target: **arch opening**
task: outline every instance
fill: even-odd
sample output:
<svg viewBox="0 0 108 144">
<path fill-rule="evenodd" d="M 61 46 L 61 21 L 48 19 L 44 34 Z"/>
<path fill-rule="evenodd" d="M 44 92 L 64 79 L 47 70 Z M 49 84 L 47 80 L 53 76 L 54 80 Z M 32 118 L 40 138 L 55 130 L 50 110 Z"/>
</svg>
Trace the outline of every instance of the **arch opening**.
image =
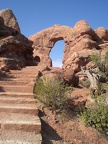
<svg viewBox="0 0 108 144">
<path fill-rule="evenodd" d="M 56 42 L 52 49 L 50 53 L 50 57 L 52 61 L 52 67 L 58 67 L 62 68 L 62 62 L 64 54 L 64 48 L 65 44 L 63 40 L 60 40 Z"/>
</svg>

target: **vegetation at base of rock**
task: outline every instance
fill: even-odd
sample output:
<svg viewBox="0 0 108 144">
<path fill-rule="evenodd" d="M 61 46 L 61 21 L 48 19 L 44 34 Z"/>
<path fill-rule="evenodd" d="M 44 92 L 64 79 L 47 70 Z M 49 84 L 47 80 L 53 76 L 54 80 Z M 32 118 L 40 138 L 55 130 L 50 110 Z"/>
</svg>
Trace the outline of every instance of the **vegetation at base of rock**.
<svg viewBox="0 0 108 144">
<path fill-rule="evenodd" d="M 70 93 L 72 92 L 72 88 L 71 86 L 67 86 L 64 82 L 64 81 L 58 79 L 50 78 L 44 76 L 40 78 L 39 78 L 36 84 L 35 91 L 35 98 L 37 98 L 40 102 L 44 103 L 47 106 L 51 107 L 52 110 L 63 110 L 65 108 L 66 102 L 69 97 Z"/>
<path fill-rule="evenodd" d="M 85 87 L 88 88 L 90 87 L 90 81 L 87 79 L 83 79 L 85 80 L 80 80 L 79 83 L 80 84 Z"/>
<path fill-rule="evenodd" d="M 108 135 L 108 104 L 106 100 L 106 96 L 100 95 L 101 96 L 97 96 L 93 99 L 95 99 L 95 103 L 91 106 L 87 108 L 85 107 L 81 108 L 80 117 L 85 124 L 89 126 L 91 126 L 95 128 L 101 132 L 103 132 Z"/>
<path fill-rule="evenodd" d="M 105 55 L 104 57 L 103 55 L 103 59 L 100 52 L 100 56 L 96 55 L 92 55 L 91 58 L 92 61 L 98 69 L 98 72 L 100 76 L 99 81 L 103 83 L 99 83 L 101 84 L 101 89 L 96 89 L 95 93 L 91 93 L 91 98 L 94 99 L 94 103 L 93 103 L 88 107 L 83 106 L 83 107 L 79 108 L 81 109 L 80 112 L 80 117 L 85 124 L 85 125 L 94 127 L 95 128 L 101 132 L 104 132 L 107 136 L 108 134 L 108 97 L 108 93 L 107 88 L 108 90 L 108 84 L 105 82 L 108 81 L 108 50 Z M 83 86 L 84 86 L 84 84 L 80 82 Z M 86 85 L 85 86 L 86 88 Z"/>
<path fill-rule="evenodd" d="M 105 80 L 105 77 L 108 81 L 108 51 L 106 52 L 104 57 L 101 56 L 101 52 L 100 51 L 100 55 L 96 55 L 96 54 L 91 55 L 91 61 L 95 64 L 98 69 L 101 76 L 102 78 L 103 76 Z"/>
</svg>

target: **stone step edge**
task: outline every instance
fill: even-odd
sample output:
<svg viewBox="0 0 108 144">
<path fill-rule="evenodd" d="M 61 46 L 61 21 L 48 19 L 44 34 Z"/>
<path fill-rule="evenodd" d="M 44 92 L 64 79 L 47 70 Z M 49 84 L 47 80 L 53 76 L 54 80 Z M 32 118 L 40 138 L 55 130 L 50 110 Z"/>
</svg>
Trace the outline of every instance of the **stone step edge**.
<svg viewBox="0 0 108 144">
<path fill-rule="evenodd" d="M 2 141 L 0 139 L 0 144 L 32 144 L 28 142 L 16 141 L 12 140 L 8 140 Z M 41 144 L 41 143 L 40 142 L 40 144 Z"/>
<path fill-rule="evenodd" d="M 17 88 L 15 87 L 22 88 L 26 88 L 27 87 L 32 88 L 34 86 L 30 86 L 26 85 L 22 86 L 16 85 L 17 86 L 9 85 L 0 85 L 0 87 L 8 87 Z"/>
<path fill-rule="evenodd" d="M 17 140 L 9 140 L 11 139 L 4 140 L 0 139 L 0 144 L 33 144 L 35 143 L 28 142 Z M 35 144 L 41 144 L 42 142 L 42 138 L 41 134 L 36 134 L 37 139 Z"/>
<path fill-rule="evenodd" d="M 0 129 L 2 130 L 6 129 L 11 130 L 20 130 L 28 132 L 34 132 L 32 131 L 36 132 L 40 132 L 41 130 L 41 122 L 39 117 L 34 115 L 28 115 L 29 117 L 29 119 L 26 119 L 27 118 L 25 114 L 23 114 L 23 118 L 22 119 L 22 114 L 18 116 L 21 116 L 19 117 L 16 116 L 18 115 L 16 114 L 15 119 L 11 117 L 11 114 L 14 114 L 12 113 L 9 115 L 8 115 L 7 119 L 5 119 L 1 117 L 0 122 Z M 4 114 L 6 115 L 6 113 L 1 113 Z M 18 118 L 17 120 L 16 117 Z M 25 115 L 25 118 L 24 117 Z"/>
<path fill-rule="evenodd" d="M 23 93 L 19 92 L 0 92 L 0 96 L 4 96 L 9 97 L 7 96 L 11 97 L 15 97 L 16 99 L 16 97 L 23 98 L 27 98 L 31 99 L 34 98 L 35 94 L 31 93 L 27 93 L 21 92 Z"/>
<path fill-rule="evenodd" d="M 21 107 L 12 106 L 14 107 L 10 106 L 5 107 L 7 106 L 0 106 L 0 112 L 4 112 L 13 113 L 18 113 L 25 114 L 38 115 L 38 108 L 36 107 L 25 107 L 23 106 L 24 107 L 19 106 Z"/>
<path fill-rule="evenodd" d="M 39 122 L 35 121 L 26 121 L 28 122 L 24 121 L 10 121 L 4 122 L 0 121 L 0 129 L 15 130 L 20 130 L 28 132 L 32 132 L 35 131 L 35 133 L 40 133 L 41 129 L 41 124 L 39 120 L 37 121 Z"/>
<path fill-rule="evenodd" d="M 8 103 L 13 104 L 11 103 L 17 104 L 21 104 L 19 103 L 24 104 L 35 104 L 37 102 L 36 99 L 32 98 L 27 98 L 15 97 L 11 97 L 7 96 L 9 97 L 5 96 L 0 96 L 0 103 Z"/>
<path fill-rule="evenodd" d="M 37 79 L 35 78 L 26 78 L 28 77 L 22 78 L 23 77 L 17 78 L 2 78 L 4 77 L 0 78 L 0 81 L 28 81 L 28 79 L 31 83 L 31 81 L 35 81 Z"/>
<path fill-rule="evenodd" d="M 19 121 L 15 120 L 8 120 L 4 121 L 0 120 L 0 125 L 3 124 L 21 124 L 28 125 L 26 124 L 30 125 L 28 124 L 36 125 L 34 124 L 40 125 L 41 124 L 39 118 L 37 117 L 36 116 L 35 120 L 28 120 L 30 121 L 22 120 L 17 120 Z"/>
<path fill-rule="evenodd" d="M 28 93 L 16 92 L 0 92 L 0 95 L 7 94 L 8 95 L 12 94 L 10 95 L 33 95 L 34 97 L 34 94 L 32 93 Z"/>
</svg>

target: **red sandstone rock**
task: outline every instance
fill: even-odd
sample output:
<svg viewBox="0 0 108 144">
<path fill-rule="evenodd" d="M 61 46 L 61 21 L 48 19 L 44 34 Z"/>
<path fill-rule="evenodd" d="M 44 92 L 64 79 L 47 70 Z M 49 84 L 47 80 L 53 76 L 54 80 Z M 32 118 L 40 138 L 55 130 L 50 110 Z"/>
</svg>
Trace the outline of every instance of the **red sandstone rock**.
<svg viewBox="0 0 108 144">
<path fill-rule="evenodd" d="M 75 25 L 74 28 L 75 34 L 80 34 L 85 35 L 83 34 L 88 34 L 92 36 L 94 35 L 94 31 L 93 30 L 90 26 L 85 20 L 80 20 L 82 21 L 78 21 Z"/>
<path fill-rule="evenodd" d="M 73 83 L 71 84 L 76 85 L 75 79 L 75 73 L 79 72 L 81 70 L 80 67 L 86 65 L 90 62 L 90 56 L 96 52 L 97 53 L 101 52 L 99 51 L 101 47 L 108 50 L 107 45 L 108 44 L 103 45 L 103 40 L 107 40 L 107 30 L 106 30 L 103 28 L 99 29 L 95 31 L 91 28 L 87 22 L 83 20 L 81 20 L 75 24 L 74 28 L 69 27 L 60 25 L 54 25 L 54 26 L 41 31 L 33 35 L 29 38 L 33 43 L 34 53 L 34 57 L 38 57 L 40 62 L 37 64 L 40 65 L 52 66 L 52 61 L 49 56 L 49 54 L 55 43 L 60 40 L 64 40 L 65 44 L 64 50 L 63 65 L 62 67 L 63 71 L 64 79 L 69 83 Z"/>
<path fill-rule="evenodd" d="M 65 71 L 63 73 L 63 77 L 69 85 L 78 86 L 79 78 L 75 75 L 73 70 L 70 68 L 69 69 L 65 69 Z"/>
<path fill-rule="evenodd" d="M 33 64 L 33 58 L 32 54 L 33 54 L 32 42 L 28 40 L 25 36 L 20 33 L 20 31 L 19 26 L 15 17 L 12 11 L 8 9 L 7 9 L 0 11 L 0 67 L 2 70 L 11 69 L 19 69 L 25 66 L 25 65 L 29 65 Z"/>
<path fill-rule="evenodd" d="M 4 9 L 0 11 L 0 18 L 1 16 L 4 20 L 4 24 L 7 26 L 12 28 L 16 30 L 20 33 L 20 30 L 19 25 L 15 16 L 12 11 L 13 10 L 8 9 Z"/>
<path fill-rule="evenodd" d="M 95 31 L 99 38 L 105 41 L 108 41 L 108 30 L 104 29 L 106 28 L 101 27 L 95 30 Z"/>
<path fill-rule="evenodd" d="M 63 73 L 62 68 L 52 67 L 50 67 L 50 68 L 42 71 L 42 75 L 44 75 L 46 77 L 55 78 L 59 79 L 63 79 Z"/>
<path fill-rule="evenodd" d="M 105 53 L 108 49 L 108 31 L 104 28 L 100 28 L 94 31 L 86 21 L 84 20 L 77 22 L 73 28 L 66 26 L 59 25 L 59 24 L 41 31 L 33 35 L 28 39 L 20 33 L 20 29 L 17 21 L 13 13 L 10 9 L 6 9 L 1 11 L 0 12 L 0 67 L 4 67 L 3 68 L 7 66 L 12 69 L 20 68 L 26 65 L 38 65 L 51 67 L 52 65 L 52 61 L 50 57 L 49 56 L 51 50 L 56 42 L 60 40 L 64 40 L 65 44 L 64 51 L 64 55 L 62 63 L 63 63 L 62 68 L 62 74 L 64 79 L 70 84 L 77 85 L 78 81 L 77 77 L 74 75 L 77 73 L 81 70 L 80 67 L 85 65 L 90 66 L 90 56 L 95 53 L 99 53 L 101 48 L 103 49 L 102 54 L 106 54 Z M 33 46 L 32 44 L 33 41 Z"/>
</svg>

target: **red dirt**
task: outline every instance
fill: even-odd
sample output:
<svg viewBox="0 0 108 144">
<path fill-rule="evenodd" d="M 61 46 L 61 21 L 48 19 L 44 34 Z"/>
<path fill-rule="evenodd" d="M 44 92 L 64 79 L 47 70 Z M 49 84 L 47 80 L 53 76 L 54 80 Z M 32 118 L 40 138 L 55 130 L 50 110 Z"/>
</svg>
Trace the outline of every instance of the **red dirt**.
<svg viewBox="0 0 108 144">
<path fill-rule="evenodd" d="M 41 112 L 39 112 L 43 115 L 39 115 L 41 116 L 42 126 L 42 128 L 43 144 L 108 144 L 108 137 L 100 133 L 95 129 L 90 127 L 85 126 L 83 122 L 82 122 L 80 118 L 76 117 L 73 115 L 72 119 L 66 119 L 66 116 L 62 117 L 58 117 L 60 116 L 52 112 L 51 111 L 49 108 L 42 108 L 42 104 L 41 106 Z M 72 95 L 79 95 L 79 94 L 83 96 L 83 98 L 88 96 L 89 92 L 90 91 L 84 88 L 76 88 L 75 91 L 73 91 Z M 43 113 L 42 112 L 43 110 Z"/>
</svg>

